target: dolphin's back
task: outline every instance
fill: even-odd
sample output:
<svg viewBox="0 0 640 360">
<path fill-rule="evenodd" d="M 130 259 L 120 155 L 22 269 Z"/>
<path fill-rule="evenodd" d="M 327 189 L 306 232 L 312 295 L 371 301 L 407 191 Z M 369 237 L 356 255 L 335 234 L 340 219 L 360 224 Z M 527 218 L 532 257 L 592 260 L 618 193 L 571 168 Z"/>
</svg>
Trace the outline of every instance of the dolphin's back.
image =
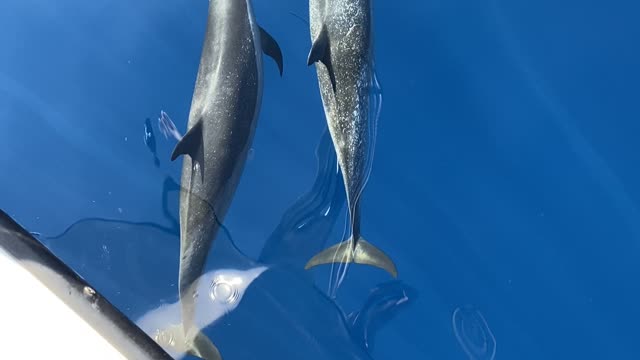
<svg viewBox="0 0 640 360">
<path fill-rule="evenodd" d="M 369 110 L 369 85 L 371 74 L 371 21 L 370 0 L 311 0 L 310 5 L 311 32 L 312 40 L 317 39 L 323 29 L 327 32 L 332 71 L 336 86 L 334 91 L 328 69 L 323 65 L 316 66 L 323 103 L 343 174 L 348 185 L 348 197 L 353 203 L 364 185 L 370 137 Z"/>
<path fill-rule="evenodd" d="M 202 127 L 202 163 L 199 169 L 194 169 L 191 157 L 184 157 L 182 180 L 183 190 L 181 204 L 181 223 L 190 229 L 199 228 L 208 224 L 212 229 L 202 229 L 203 235 L 214 236 L 218 226 L 217 221 L 210 221 L 215 214 L 220 221 L 225 215 L 238 183 L 254 133 L 260 97 L 261 63 L 252 23 L 246 2 L 242 0 L 211 0 L 210 10 L 204 45 L 189 118 L 188 128 L 194 128 L 199 122 Z"/>
<path fill-rule="evenodd" d="M 202 273 L 210 247 L 226 214 L 239 181 L 254 134 L 261 97 L 262 66 L 259 29 L 255 23 L 251 9 L 245 0 L 210 0 L 207 28 L 188 123 L 188 131 L 177 146 L 173 156 L 189 154 L 183 158 L 180 203 L 181 252 L 179 292 L 186 296 L 188 289 Z M 192 314 L 186 313 L 185 323 L 190 323 Z M 194 300 L 182 299 L 185 304 Z"/>
<path fill-rule="evenodd" d="M 318 80 L 325 113 L 345 185 L 350 222 L 350 238 L 346 241 L 335 245 L 320 252 L 308 261 L 305 268 L 337 262 L 368 264 L 384 269 L 395 277 L 397 273 L 395 264 L 385 253 L 368 242 L 361 236 L 360 221 L 360 197 L 370 172 L 375 131 L 375 119 L 370 118 L 371 94 L 371 86 L 373 82 L 372 25 L 371 0 L 310 0 L 310 22 L 312 45 L 307 64 L 316 63 Z"/>
</svg>

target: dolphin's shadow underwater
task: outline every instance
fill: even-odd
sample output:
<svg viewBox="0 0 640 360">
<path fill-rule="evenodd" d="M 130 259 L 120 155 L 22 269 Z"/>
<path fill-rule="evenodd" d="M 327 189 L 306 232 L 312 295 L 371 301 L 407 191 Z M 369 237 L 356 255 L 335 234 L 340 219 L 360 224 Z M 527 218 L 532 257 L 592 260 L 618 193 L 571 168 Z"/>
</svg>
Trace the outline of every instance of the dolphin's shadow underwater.
<svg viewBox="0 0 640 360">
<path fill-rule="evenodd" d="M 390 318 L 392 314 L 414 300 L 415 291 L 401 281 L 391 281 L 374 290 L 361 309 L 347 317 L 340 306 L 314 285 L 303 268 L 308 256 L 322 249 L 344 206 L 345 197 L 330 138 L 326 130 L 316 151 L 318 163 L 318 174 L 311 189 L 290 207 L 268 239 L 257 261 L 250 259 L 237 249 L 226 231 L 220 234 L 212 250 L 210 263 L 216 264 L 216 269 L 206 272 L 202 278 L 203 293 L 198 294 L 198 317 L 204 318 L 204 333 L 215 342 L 225 359 L 253 359 L 258 352 L 263 358 L 300 359 L 370 359 L 367 347 L 381 323 Z M 177 193 L 181 187 L 168 176 L 164 181 L 163 208 L 171 226 L 164 226 L 149 222 L 131 222 L 94 218 L 82 219 L 73 224 L 60 235 L 40 238 L 53 252 L 93 284 L 119 308 L 138 323 L 149 335 L 154 336 L 161 327 L 173 325 L 170 321 L 179 321 L 175 275 L 178 268 L 179 231 L 175 217 L 166 205 L 171 193 Z M 215 304 L 208 295 L 213 279 L 220 274 L 249 280 L 240 286 L 236 303 Z"/>
<path fill-rule="evenodd" d="M 329 133 L 326 129 L 316 149 L 316 155 L 318 170 L 316 178 L 313 185 L 309 191 L 300 197 L 286 210 L 277 226 L 267 240 L 257 260 L 262 263 L 277 264 L 289 266 L 293 269 L 303 269 L 306 261 L 323 248 L 340 215 L 346 199 L 335 154 Z"/>
</svg>

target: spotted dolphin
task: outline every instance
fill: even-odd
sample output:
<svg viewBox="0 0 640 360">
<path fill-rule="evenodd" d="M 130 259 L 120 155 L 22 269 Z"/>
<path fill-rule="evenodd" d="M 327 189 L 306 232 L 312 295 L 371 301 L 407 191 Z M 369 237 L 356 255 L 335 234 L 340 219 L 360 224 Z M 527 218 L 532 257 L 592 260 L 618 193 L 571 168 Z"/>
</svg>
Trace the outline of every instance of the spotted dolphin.
<svg viewBox="0 0 640 360">
<path fill-rule="evenodd" d="M 185 331 L 189 331 L 194 322 L 194 310 L 197 282 L 203 271 L 209 251 L 229 207 L 240 179 L 254 136 L 261 103 L 263 85 L 262 52 L 276 60 L 281 76 L 283 67 L 281 50 L 277 43 L 256 21 L 250 0 L 210 0 L 206 32 L 185 135 L 179 141 L 170 157 L 172 161 L 181 155 L 187 155 L 183 159 L 179 207 L 180 221 L 180 240 L 179 291 Z"/>
<path fill-rule="evenodd" d="M 368 242 L 362 236 L 360 226 L 360 198 L 370 172 L 373 144 L 375 140 L 375 128 L 370 115 L 372 109 L 371 92 L 372 85 L 375 81 L 375 73 L 373 67 L 373 45 L 371 0 L 310 0 L 310 25 L 312 45 L 308 58 L 308 66 L 315 63 L 321 96 L 326 118 L 338 159 L 345 187 L 351 227 L 350 239 L 322 251 L 310 259 L 306 265 L 307 269 L 321 264 L 338 263 L 352 263 L 366 264 L 381 268 L 390 273 L 393 277 L 397 277 L 397 269 L 394 263 L 385 253 Z"/>
</svg>

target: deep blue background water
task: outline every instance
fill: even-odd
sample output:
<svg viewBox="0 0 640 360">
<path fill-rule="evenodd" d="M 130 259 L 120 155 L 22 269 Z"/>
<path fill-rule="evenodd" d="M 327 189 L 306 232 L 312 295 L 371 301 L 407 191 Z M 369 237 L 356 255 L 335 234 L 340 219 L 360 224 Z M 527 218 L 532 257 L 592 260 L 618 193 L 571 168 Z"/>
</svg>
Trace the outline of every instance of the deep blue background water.
<svg viewBox="0 0 640 360">
<path fill-rule="evenodd" d="M 363 200 L 363 233 L 395 259 L 402 280 L 417 290 L 418 297 L 378 332 L 372 356 L 376 359 L 468 359 L 455 337 L 451 319 L 456 308 L 469 304 L 483 315 L 497 342 L 497 359 L 638 359 L 640 220 L 640 129 L 637 85 L 640 81 L 637 15 L 640 6 L 631 2 L 566 2 L 375 1 L 377 71 L 384 93 L 373 172 Z M 30 230 L 56 235 L 78 219 L 92 217 L 168 224 L 161 207 L 162 182 L 167 174 L 178 180 L 180 163 L 167 161 L 174 144 L 156 132 L 161 168 L 156 168 L 143 140 L 143 121 L 166 111 L 184 132 L 206 24 L 207 1 L 76 1 L 2 0 L 0 6 L 0 206 Z M 325 123 L 314 69 L 305 65 L 310 43 L 308 26 L 289 12 L 308 17 L 306 1 L 255 1 L 257 21 L 277 39 L 284 53 L 285 69 L 282 80 L 271 60 L 266 58 L 264 99 L 253 151 L 226 222 L 237 246 L 250 257 L 256 257 L 285 210 L 310 187 L 316 174 L 315 148 Z M 157 242 L 128 235 L 136 247 L 138 264 L 149 275 L 137 283 L 167 288 L 157 293 L 138 294 L 138 304 L 115 290 L 132 288 L 131 263 L 94 259 L 118 258 L 118 246 L 101 242 L 99 226 L 86 232 L 87 241 L 59 244 L 57 253 L 72 264 L 89 263 L 93 272 L 75 267 L 131 317 L 139 316 L 162 297 L 174 296 L 178 258 L 176 237 Z M 382 270 L 353 266 L 340 290 L 338 301 L 348 313 L 362 302 L 370 288 L 390 279 Z M 296 345 L 295 331 L 281 328 L 277 318 L 270 318 L 270 332 L 284 331 Z M 326 289 L 327 268 L 314 271 L 319 289 Z M 326 315 L 311 308 L 306 326 Z M 293 291 L 285 297 L 305 302 L 304 293 Z M 260 302 L 252 301 L 250 313 L 260 313 Z"/>
</svg>

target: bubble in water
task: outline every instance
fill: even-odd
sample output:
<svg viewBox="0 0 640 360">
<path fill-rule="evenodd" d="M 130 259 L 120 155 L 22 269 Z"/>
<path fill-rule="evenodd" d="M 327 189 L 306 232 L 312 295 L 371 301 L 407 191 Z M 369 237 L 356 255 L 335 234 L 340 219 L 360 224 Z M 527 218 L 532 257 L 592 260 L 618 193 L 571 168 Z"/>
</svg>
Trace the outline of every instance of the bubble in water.
<svg viewBox="0 0 640 360">
<path fill-rule="evenodd" d="M 100 256 L 103 261 L 107 264 L 107 268 L 110 269 L 110 253 L 109 249 L 106 244 L 103 244 L 101 248 L 102 251 L 101 252 Z"/>
<path fill-rule="evenodd" d="M 460 345 L 468 356 L 470 360 L 494 360 L 496 349 L 496 341 L 484 318 L 478 309 L 471 305 L 467 305 L 454 310 L 452 320 L 454 333 Z"/>
<path fill-rule="evenodd" d="M 248 152 L 248 154 L 247 158 L 249 161 L 253 160 L 255 151 L 254 150 L 253 148 L 250 148 Z"/>
<path fill-rule="evenodd" d="M 237 287 L 233 284 L 224 280 L 218 277 L 212 281 L 210 289 L 210 296 L 213 301 L 231 304 L 236 302 L 239 296 Z"/>
</svg>

